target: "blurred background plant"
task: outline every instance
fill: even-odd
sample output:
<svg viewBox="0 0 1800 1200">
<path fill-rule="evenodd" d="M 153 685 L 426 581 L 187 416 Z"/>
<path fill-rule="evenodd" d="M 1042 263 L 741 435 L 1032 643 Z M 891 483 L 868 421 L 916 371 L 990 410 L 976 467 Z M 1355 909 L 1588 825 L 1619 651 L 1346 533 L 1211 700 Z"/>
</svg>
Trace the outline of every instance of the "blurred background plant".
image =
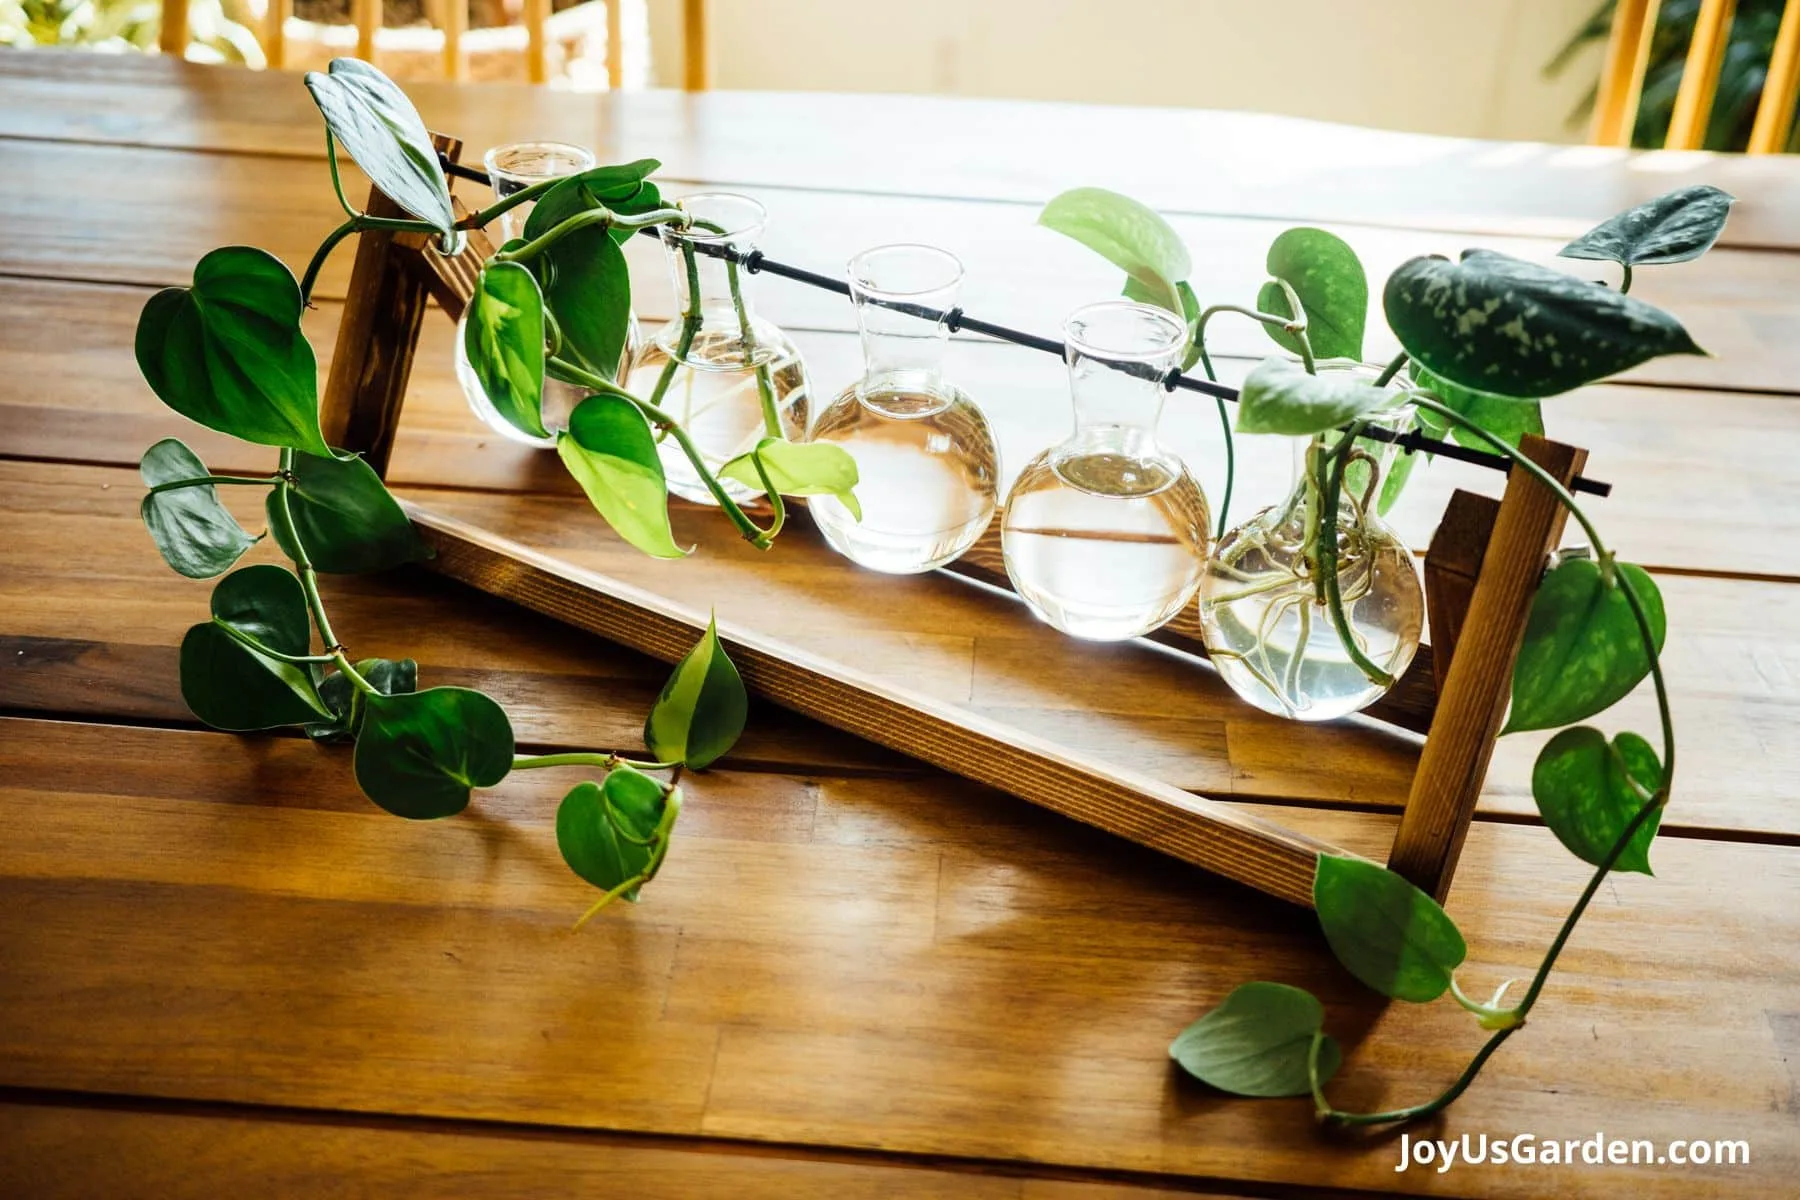
<svg viewBox="0 0 1800 1200">
<path fill-rule="evenodd" d="M 1731 23 L 1716 95 L 1704 142 L 1705 150 L 1744 151 L 1762 93 L 1785 0 L 1738 0 Z M 1702 0 L 1665 0 L 1660 4 L 1632 139 L 1634 147 L 1655 148 L 1663 145 Z M 1547 78 L 1558 78 L 1579 60 L 1583 70 L 1592 69 L 1587 51 L 1608 41 L 1616 0 L 1605 0 L 1543 69 Z M 1597 97 L 1597 85 L 1567 116 L 1570 130 L 1585 130 Z M 1786 148 L 1788 152 L 1800 152 L 1800 122 L 1796 124 Z"/>
<path fill-rule="evenodd" d="M 24 48 L 35 46 L 74 46 L 104 52 L 142 52 L 155 50 L 161 26 L 160 0 L 0 0 L 0 45 Z M 249 26 L 252 16 L 243 0 L 192 0 L 189 12 L 191 42 L 188 55 L 191 60 L 241 64 L 259 68 L 265 65 L 265 56 Z"/>
</svg>

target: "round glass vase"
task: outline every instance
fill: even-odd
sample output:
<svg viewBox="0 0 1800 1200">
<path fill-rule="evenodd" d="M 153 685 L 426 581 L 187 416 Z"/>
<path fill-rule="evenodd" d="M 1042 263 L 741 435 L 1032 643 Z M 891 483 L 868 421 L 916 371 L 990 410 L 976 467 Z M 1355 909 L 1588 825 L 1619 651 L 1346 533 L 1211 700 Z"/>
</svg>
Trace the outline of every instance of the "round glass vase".
<svg viewBox="0 0 1800 1200">
<path fill-rule="evenodd" d="M 511 441 L 536 447 L 554 447 L 556 431 L 567 427 L 572 409 L 589 394 L 585 388 L 546 377 L 542 398 L 542 417 L 552 436 L 541 439 L 517 427 L 498 413 L 473 370 L 466 351 L 466 314 L 457 321 L 454 350 L 456 375 L 471 410 L 489 429 Z M 499 146 L 487 151 L 485 162 L 495 199 L 503 199 L 545 180 L 571 176 L 595 167 L 595 155 L 582 147 L 556 142 L 536 141 Z M 520 236 L 535 202 L 527 201 L 500 215 L 495 223 L 500 245 Z M 639 339 L 635 317 L 631 317 L 621 369 L 628 365 Z"/>
<path fill-rule="evenodd" d="M 1034 458 L 1019 475 L 1008 496 L 1002 523 L 1004 562 L 1014 588 L 1037 616 L 1061 631 L 1083 639 L 1110 641 L 1142 636 L 1166 623 L 1195 596 L 1208 552 L 1211 517 L 1207 499 L 1180 459 L 1157 444 L 1156 429 L 1165 396 L 1163 380 L 1177 364 L 1188 339 L 1185 323 L 1162 310 L 1121 300 L 1082 307 L 1064 323 L 1065 353 L 1076 423 L 1070 438 Z"/>
<path fill-rule="evenodd" d="M 849 286 L 857 313 L 865 362 L 864 375 L 816 415 L 807 440 L 839 444 L 857 463 L 860 519 L 834 496 L 816 496 L 809 501 L 809 512 L 829 545 L 860 566 L 902 575 L 932 570 L 956 559 L 986 531 L 996 508 L 1000 470 L 994 434 L 981 410 L 961 389 L 943 379 L 941 361 L 948 334 L 946 316 L 955 306 L 964 269 L 956 256 L 931 246 L 904 244 L 875 247 L 856 256 L 848 265 Z"/>
<path fill-rule="evenodd" d="M 741 256 L 754 250 L 766 223 L 766 209 L 750 197 L 716 191 L 683 197 L 679 203 L 694 221 L 688 230 L 665 226 L 660 230 L 681 314 L 658 330 L 632 361 L 623 386 L 660 408 L 681 425 L 711 473 L 771 435 L 801 440 L 808 419 L 808 379 L 798 348 L 780 328 L 756 315 L 749 288 L 751 276 L 722 255 L 727 250 Z M 717 503 L 676 438 L 662 438 L 657 446 L 670 492 L 697 504 Z M 726 493 L 739 502 L 761 494 L 759 490 L 728 479 L 719 481 Z"/>
<path fill-rule="evenodd" d="M 1303 721 L 1326 721 L 1362 710 L 1385 694 L 1408 666 L 1419 646 L 1424 620 L 1424 592 L 1413 554 L 1376 512 L 1376 499 L 1398 451 L 1392 443 L 1359 437 L 1346 464 L 1336 523 L 1336 583 L 1345 623 L 1360 654 L 1389 679 L 1374 679 L 1347 649 L 1331 613 L 1329 592 L 1317 576 L 1321 491 L 1314 469 L 1338 435 L 1327 434 L 1303 443 L 1296 454 L 1296 482 L 1284 502 L 1263 510 L 1222 536 L 1209 563 L 1199 597 L 1199 616 L 1208 653 L 1220 676 L 1242 699 L 1271 714 Z M 1411 409 L 1397 408 L 1378 413 L 1369 423 L 1398 433 L 1411 425 Z"/>
</svg>

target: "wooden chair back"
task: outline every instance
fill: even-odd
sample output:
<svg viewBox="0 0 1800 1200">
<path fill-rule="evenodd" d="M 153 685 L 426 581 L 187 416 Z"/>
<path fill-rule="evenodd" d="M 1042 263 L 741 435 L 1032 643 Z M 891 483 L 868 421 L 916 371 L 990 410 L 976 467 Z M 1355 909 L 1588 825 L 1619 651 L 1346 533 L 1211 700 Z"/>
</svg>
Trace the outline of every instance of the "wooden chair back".
<svg viewBox="0 0 1800 1200">
<path fill-rule="evenodd" d="M 427 20 L 443 32 L 443 77 L 459 82 L 468 78 L 468 61 L 462 40 L 467 30 L 467 0 L 426 0 Z M 682 0 L 683 34 L 683 86 L 689 90 L 704 90 L 710 86 L 710 62 L 707 50 L 707 0 Z M 551 14 L 551 0 L 523 0 L 523 23 L 527 31 L 526 72 L 531 83 L 548 81 L 547 24 Z M 281 68 L 286 60 L 286 22 L 292 14 L 292 0 L 270 0 L 258 38 L 270 67 Z M 357 57 L 375 63 L 377 33 L 382 24 L 383 0 L 351 0 L 352 22 L 357 28 Z M 623 66 L 621 2 L 608 0 L 606 7 L 606 64 L 609 87 L 615 91 L 623 87 Z M 165 0 L 160 43 L 163 53 L 181 56 L 189 42 L 187 0 Z"/>
<path fill-rule="evenodd" d="M 1591 141 L 1599 145 L 1629 147 L 1645 80 L 1657 21 L 1659 0 L 1617 0 L 1596 103 Z M 1702 0 L 1664 143 L 1667 149 L 1700 149 L 1703 145 L 1736 8 L 1735 0 Z M 1780 153 L 1788 143 L 1800 88 L 1800 0 L 1786 0 L 1747 150 L 1751 154 Z"/>
</svg>

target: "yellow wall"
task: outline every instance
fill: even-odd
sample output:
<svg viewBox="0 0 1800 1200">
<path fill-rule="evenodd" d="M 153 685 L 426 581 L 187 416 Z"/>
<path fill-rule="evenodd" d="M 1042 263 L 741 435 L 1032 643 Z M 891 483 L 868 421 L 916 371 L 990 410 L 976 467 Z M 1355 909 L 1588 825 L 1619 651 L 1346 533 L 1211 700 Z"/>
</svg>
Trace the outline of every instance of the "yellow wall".
<svg viewBox="0 0 1800 1200">
<path fill-rule="evenodd" d="M 711 0 L 716 86 L 723 88 L 934 93 L 1260 110 L 1370 125 L 1458 135 L 1580 141 L 1563 119 L 1599 70 L 1596 50 L 1555 83 L 1541 78 L 1540 67 L 1592 10 L 1592 0 L 873 0 Z M 677 79 L 678 0 L 651 0 L 661 80 Z"/>
</svg>

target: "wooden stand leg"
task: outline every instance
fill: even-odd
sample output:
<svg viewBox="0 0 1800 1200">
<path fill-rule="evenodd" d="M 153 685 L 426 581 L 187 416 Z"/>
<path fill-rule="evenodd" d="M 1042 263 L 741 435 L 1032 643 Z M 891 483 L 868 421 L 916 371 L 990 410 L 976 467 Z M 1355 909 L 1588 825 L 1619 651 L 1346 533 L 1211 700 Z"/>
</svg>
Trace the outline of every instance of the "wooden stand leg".
<svg viewBox="0 0 1800 1200">
<path fill-rule="evenodd" d="M 420 235 L 367 230 L 361 233 L 321 410 L 321 422 L 326 442 L 336 448 L 361 453 L 378 474 L 385 477 L 428 296 L 426 287 L 413 264 L 420 257 Z M 370 216 L 405 217 L 410 215 L 377 189 L 371 189 L 367 210 Z M 461 141 L 437 134 L 433 143 L 454 162 L 460 153 Z"/>
<path fill-rule="evenodd" d="M 1488 767 L 1509 696 L 1511 673 L 1545 558 L 1559 537 L 1567 514 L 1550 491 L 1522 471 L 1514 470 L 1508 479 L 1461 629 L 1452 634 L 1455 646 L 1388 865 L 1441 902 L 1446 895 Z M 1586 451 L 1527 435 L 1520 449 L 1560 482 L 1569 483 L 1585 464 Z"/>
</svg>

